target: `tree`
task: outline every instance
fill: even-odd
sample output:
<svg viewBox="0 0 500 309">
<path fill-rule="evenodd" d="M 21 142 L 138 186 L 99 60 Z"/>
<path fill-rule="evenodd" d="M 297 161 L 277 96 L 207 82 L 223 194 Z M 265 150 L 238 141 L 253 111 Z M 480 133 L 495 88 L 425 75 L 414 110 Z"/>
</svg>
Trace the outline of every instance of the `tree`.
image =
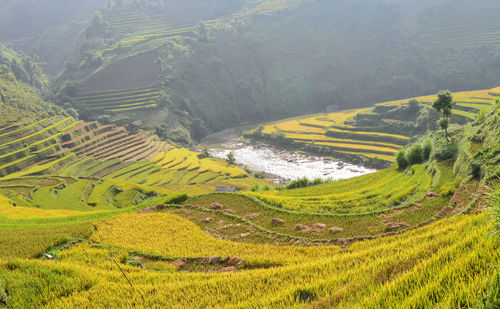
<svg viewBox="0 0 500 309">
<path fill-rule="evenodd" d="M 226 162 L 230 165 L 234 165 L 236 162 L 236 160 L 234 156 L 233 152 L 231 152 L 227 155 Z"/>
<path fill-rule="evenodd" d="M 438 124 L 441 129 L 445 131 L 446 140 L 449 144 L 448 130 L 451 114 L 452 116 L 452 109 L 456 103 L 453 99 L 452 93 L 448 90 L 444 90 L 437 93 L 438 99 L 433 103 L 432 107 L 438 111 L 441 112 L 442 116 L 438 121 Z"/>
<path fill-rule="evenodd" d="M 500 105 L 500 97 L 496 97 L 495 99 L 495 103 L 498 105 Z"/>
</svg>

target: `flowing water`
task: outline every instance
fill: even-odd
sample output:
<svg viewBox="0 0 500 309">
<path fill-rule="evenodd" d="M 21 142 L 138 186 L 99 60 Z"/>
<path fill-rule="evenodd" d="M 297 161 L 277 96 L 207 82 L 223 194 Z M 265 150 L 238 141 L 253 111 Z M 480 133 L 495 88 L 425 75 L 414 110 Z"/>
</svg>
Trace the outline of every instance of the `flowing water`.
<svg viewBox="0 0 500 309">
<path fill-rule="evenodd" d="M 246 168 L 254 172 L 265 172 L 268 176 L 268 178 L 276 182 L 288 182 L 299 178 L 306 177 L 312 180 L 317 178 L 337 180 L 350 178 L 374 172 L 375 170 L 330 159 L 281 150 L 275 147 L 264 145 L 250 145 L 234 139 L 224 143 L 219 149 L 209 149 L 210 155 L 217 158 L 226 159 L 229 153 L 233 152 L 237 164 Z"/>
</svg>

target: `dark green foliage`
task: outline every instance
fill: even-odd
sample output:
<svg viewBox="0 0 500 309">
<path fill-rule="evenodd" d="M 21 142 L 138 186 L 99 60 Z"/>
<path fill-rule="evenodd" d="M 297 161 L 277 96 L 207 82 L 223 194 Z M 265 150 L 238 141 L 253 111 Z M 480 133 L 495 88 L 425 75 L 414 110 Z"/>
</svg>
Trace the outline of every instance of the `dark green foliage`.
<svg viewBox="0 0 500 309">
<path fill-rule="evenodd" d="M 234 165 L 236 162 L 236 158 L 235 160 L 234 154 L 235 153 L 231 152 L 227 155 L 226 162 L 230 165 Z"/>
<path fill-rule="evenodd" d="M 456 158 L 458 151 L 458 145 L 454 144 L 444 144 L 446 145 L 441 145 L 435 150 L 434 154 L 434 158 L 439 161 L 443 161 Z"/>
<path fill-rule="evenodd" d="M 482 168 L 480 163 L 474 161 L 470 163 L 470 172 L 473 177 L 478 179 L 481 178 L 482 172 Z"/>
<path fill-rule="evenodd" d="M 315 290 L 313 289 L 300 289 L 294 292 L 294 298 L 299 301 L 305 303 L 313 301 L 317 299 L 318 297 Z"/>
<path fill-rule="evenodd" d="M 408 159 L 408 163 L 411 165 L 420 163 L 424 161 L 424 151 L 420 143 L 415 143 L 408 151 L 407 157 Z"/>
<path fill-rule="evenodd" d="M 432 107 L 437 110 L 441 112 L 442 116 L 440 120 L 438 120 L 438 124 L 441 129 L 445 131 L 446 140 L 449 142 L 448 131 L 449 124 L 452 113 L 453 106 L 457 103 L 453 99 L 452 93 L 448 90 L 442 90 L 436 95 L 438 96 L 437 100 L 433 103 Z"/>
<path fill-rule="evenodd" d="M 307 187 L 314 186 L 322 184 L 324 184 L 332 182 L 332 180 L 330 179 L 326 179 L 326 180 L 319 178 L 315 178 L 314 180 L 310 180 L 306 177 L 304 177 L 292 181 L 289 183 L 283 186 L 279 186 L 274 189 L 281 190 L 288 190 Z"/>
<path fill-rule="evenodd" d="M 48 81 L 40 66 L 31 58 L 23 54 L 16 52 L 12 49 L 0 44 L 0 76 L 7 74 L 7 71 L 13 73 L 16 80 L 28 85 L 42 90 L 46 90 Z"/>
<path fill-rule="evenodd" d="M 428 160 L 429 159 L 432 152 L 432 141 L 429 139 L 427 139 L 424 144 L 423 149 L 423 154 L 424 160 Z"/>
<path fill-rule="evenodd" d="M 408 161 L 406 157 L 406 153 L 405 149 L 400 149 L 397 154 L 396 157 L 396 161 L 398 165 L 399 169 L 403 170 L 407 168 L 405 167 L 408 167 Z"/>
<path fill-rule="evenodd" d="M 500 97 L 496 97 L 495 99 L 495 103 L 498 105 L 500 105 Z"/>
<path fill-rule="evenodd" d="M 309 179 L 305 177 L 301 178 L 296 180 L 294 180 L 285 186 L 285 188 L 289 189 L 293 189 L 306 187 L 310 185 L 311 183 Z"/>
</svg>

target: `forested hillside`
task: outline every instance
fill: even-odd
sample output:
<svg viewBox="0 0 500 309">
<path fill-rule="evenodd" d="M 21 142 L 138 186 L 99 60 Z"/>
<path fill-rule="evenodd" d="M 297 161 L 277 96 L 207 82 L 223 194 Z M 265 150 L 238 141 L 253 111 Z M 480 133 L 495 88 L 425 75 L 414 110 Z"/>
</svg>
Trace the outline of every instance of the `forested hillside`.
<svg viewBox="0 0 500 309">
<path fill-rule="evenodd" d="M 499 43 L 496 34 L 498 19 L 491 16 L 499 3 L 487 0 L 475 1 L 469 0 L 451 1 L 334 1 L 291 1 L 227 1 L 199 2 L 171 1 L 167 3 L 156 1 L 115 2 L 95 15 L 80 43 L 80 60 L 67 67 L 55 84 L 63 96 L 60 101 L 73 101 L 83 116 L 92 117 L 92 110 L 87 110 L 86 105 L 79 106 L 78 98 L 104 93 L 137 91 L 146 87 L 158 87 L 160 95 L 151 102 L 134 101 L 106 113 L 118 124 L 140 119 L 155 126 L 176 121 L 196 139 L 208 132 L 244 122 L 250 122 L 309 112 L 322 112 L 329 108 L 348 108 L 368 106 L 378 102 L 436 92 L 440 89 L 467 90 L 493 87 L 498 82 L 494 63 L 500 63 Z M 454 26 L 459 19 L 476 20 L 466 33 Z M 169 130 L 178 136 L 179 126 L 172 124 Z M 130 115 L 131 106 L 139 114 Z M 190 135 L 181 139 L 190 141 Z"/>
<path fill-rule="evenodd" d="M 100 8 L 105 4 L 108 0 L 87 0 L 83 1 L 75 0 L 3 0 L 0 7 L 0 43 L 12 45 L 18 50 L 38 59 L 43 63 L 46 73 L 54 77 L 64 66 L 65 62 L 73 60 L 76 55 L 77 43 L 80 37 L 80 31 L 86 27 L 87 20 Z"/>
</svg>

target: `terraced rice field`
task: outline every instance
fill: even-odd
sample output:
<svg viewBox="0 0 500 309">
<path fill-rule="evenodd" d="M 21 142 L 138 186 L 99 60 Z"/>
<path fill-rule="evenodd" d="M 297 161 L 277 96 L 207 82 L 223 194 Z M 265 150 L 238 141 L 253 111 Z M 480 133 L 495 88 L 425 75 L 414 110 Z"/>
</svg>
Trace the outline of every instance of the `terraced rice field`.
<svg viewBox="0 0 500 309">
<path fill-rule="evenodd" d="M 71 118 L 55 117 L 43 121 L 35 118 L 30 122 L 12 119 L 0 124 L 8 160 L 40 155 L 26 151 L 26 147 L 55 148 L 45 164 L 17 169 L 0 179 L 0 304 L 21 308 L 122 307 L 191 307 L 214 308 L 222 307 L 261 308 L 288 307 L 393 308 L 474 307 L 490 290 L 500 262 L 498 247 L 479 199 L 472 204 L 473 214 L 462 214 L 469 200 L 451 203 L 452 196 L 440 191 L 456 178 L 449 162 L 427 167 L 415 165 L 403 172 L 393 168 L 360 177 L 304 188 L 278 191 L 202 194 L 189 197 L 183 194 L 169 195 L 194 182 L 193 188 L 202 191 L 214 184 L 255 181 L 243 171 L 220 160 L 199 157 L 198 153 L 164 144 L 144 132 L 130 134 L 122 128 L 75 121 Z M 307 128 L 320 128 L 326 132 L 339 126 L 339 121 L 350 122 L 345 114 L 336 120 L 332 117 L 317 117 L 307 120 Z M 474 181 L 465 188 L 471 192 L 480 192 L 479 181 Z M 398 148 L 398 143 L 378 142 L 388 149 Z M 425 197 L 429 191 L 440 192 L 437 197 Z M 374 141 L 366 140 L 362 145 L 371 145 Z"/>
<path fill-rule="evenodd" d="M 102 176 L 102 171 L 107 170 L 109 174 L 115 168 L 120 168 L 124 165 L 154 157 L 158 152 L 168 150 L 168 144 L 144 133 L 136 134 L 131 134 L 123 128 L 106 125 L 102 126 L 95 122 L 86 123 L 76 121 L 70 117 L 63 118 L 59 116 L 40 120 L 35 118 L 31 123 L 25 121 L 18 124 L 10 122 L 0 125 L 4 132 L 1 136 L 0 155 L 0 176 L 12 178 L 33 175 L 62 173 L 69 176 L 88 176 L 97 175 Z"/>
<path fill-rule="evenodd" d="M 155 108 L 157 107 L 157 100 L 159 97 L 159 89 L 152 87 L 154 88 L 148 88 L 138 89 L 116 92 L 112 92 L 93 94 L 89 94 L 82 96 L 76 98 L 82 106 L 81 108 L 92 113 L 107 113 L 111 114 Z"/>
<path fill-rule="evenodd" d="M 345 214 L 376 212 L 381 212 L 399 205 L 410 205 L 414 196 L 423 196 L 430 188 L 432 178 L 426 172 L 422 166 L 414 166 L 411 174 L 407 175 L 400 173 L 394 168 L 384 170 L 380 172 L 343 181 L 298 190 L 286 191 L 271 191 L 255 194 L 261 199 L 270 204 L 292 210 Z M 359 186 L 363 183 L 370 186 Z"/>
<path fill-rule="evenodd" d="M 303 306 L 307 304 L 320 307 L 333 305 L 343 308 L 387 307 L 426 308 L 438 305 L 444 307 L 464 306 L 471 307 L 488 291 L 492 265 L 498 263 L 499 256 L 494 243 L 487 235 L 489 231 L 482 215 L 453 217 L 401 235 L 357 243 L 344 252 L 338 246 L 302 247 L 245 244 L 217 239 L 207 235 L 191 222 L 172 214 L 124 214 L 97 223 L 97 233 L 91 237 L 92 243 L 81 243 L 62 251 L 56 261 L 28 260 L 0 261 L 0 278 L 4 279 L 6 289 L 10 291 L 8 301 L 27 307 L 38 307 L 42 303 L 53 308 L 81 307 L 91 304 L 101 307 L 112 306 L 214 307 L 229 306 L 250 308 Z M 206 272 L 193 269 L 191 274 L 178 270 L 171 262 L 178 257 L 195 258 L 205 256 L 237 256 L 246 260 L 240 271 L 226 273 Z M 48 289 L 44 290 L 43 298 L 38 294 L 29 298 L 23 297 L 32 292 L 31 287 L 20 283 L 26 280 L 47 283 Z M 86 234 L 85 225 L 75 225 L 72 232 L 62 227 L 59 233 Z M 111 259 L 120 264 L 131 285 L 127 281 Z M 138 267 L 125 261 L 135 260 Z"/>
<path fill-rule="evenodd" d="M 26 307 L 48 306 L 55 308 L 88 306 L 118 306 L 215 307 L 231 305 L 244 307 L 335 306 L 350 308 L 373 306 L 388 307 L 388 300 L 398 308 L 403 302 L 408 308 L 441 306 L 452 307 L 458 303 L 471 306 L 490 289 L 493 266 L 499 263 L 499 255 L 484 214 L 454 216 L 432 223 L 449 204 L 450 195 L 429 199 L 421 196 L 430 189 L 435 190 L 454 177 L 450 165 L 439 164 L 432 183 L 421 165 L 406 173 L 391 169 L 330 184 L 298 189 L 249 195 L 223 193 L 198 195 L 188 199 L 177 196 L 167 196 L 145 201 L 147 197 L 166 194 L 169 190 L 154 189 L 109 177 L 105 181 L 58 176 L 25 177 L 0 181 L 0 282 L 8 294 L 7 302 Z M 332 197 L 341 200 L 341 192 L 355 197 L 371 211 L 363 214 L 360 207 L 345 207 L 349 214 L 315 213 L 322 210 L 321 198 Z M 186 170 L 199 166 L 193 159 L 177 160 L 190 154 L 184 150 L 172 150 L 147 162 L 136 163 L 146 169 L 151 163 L 183 165 Z M 290 210 L 263 202 L 267 196 L 309 201 L 308 206 Z M 404 201 L 384 198 L 384 194 L 392 194 L 399 190 L 407 195 Z M 25 282 L 36 282 L 48 287 L 42 293 L 34 293 L 34 287 Z M 54 260 L 31 259 L 46 251 L 55 256 Z M 137 211 L 158 204 L 168 204 L 154 211 Z M 418 183 L 423 190 L 405 191 L 405 187 Z M 229 266 L 227 257 L 239 257 L 237 266 Z M 370 198 L 371 194 L 388 203 L 383 205 Z M 419 201 L 418 205 L 403 205 L 412 200 Z M 211 209 L 214 204 L 220 205 L 221 209 Z M 272 224 L 278 217 L 282 224 Z M 300 225 L 308 229 L 296 229 Z"/>
<path fill-rule="evenodd" d="M 139 45 L 154 41 L 156 45 L 169 39 L 181 39 L 197 36 L 199 23 L 203 23 L 207 27 L 215 27 L 223 20 L 230 21 L 235 18 L 242 17 L 252 14 L 267 14 L 279 11 L 298 4 L 302 0 L 250 0 L 227 4 L 223 4 L 220 8 L 216 9 L 203 3 L 187 4 L 182 1 L 173 1 L 164 8 L 160 8 L 155 13 L 150 10 L 143 11 L 137 7 L 125 6 L 120 9 L 113 10 L 111 14 L 106 15 L 106 19 L 110 24 L 110 29 L 121 37 L 118 41 L 103 50 L 104 54 L 112 56 L 113 52 L 120 52 L 129 50 Z M 193 5 L 199 6 L 193 9 Z"/>
<path fill-rule="evenodd" d="M 206 183 L 248 177 L 247 173 L 241 169 L 234 166 L 229 166 L 224 160 L 209 158 L 199 159 L 200 153 L 193 152 L 184 148 L 172 148 L 167 151 L 162 151 L 147 161 L 138 162 L 115 172 L 109 175 L 109 177 L 147 185 L 162 186 L 173 185 L 177 184 L 186 185 L 198 183 Z"/>
<path fill-rule="evenodd" d="M 268 14 L 283 10 L 296 5 L 300 4 L 301 0 L 268 0 L 264 1 L 259 1 L 261 2 L 257 7 L 250 11 L 250 13 L 256 14 Z M 256 2 L 258 1 L 253 1 Z"/>
<path fill-rule="evenodd" d="M 453 112 L 454 119 L 461 119 L 467 121 L 476 119 L 477 115 L 480 111 L 488 111 L 494 104 L 494 100 L 496 96 L 495 91 L 497 88 L 487 90 L 483 90 L 460 92 L 453 93 L 453 97 L 456 102 Z M 425 96 L 401 100 L 398 100 L 375 104 L 378 106 L 397 106 L 407 102 L 412 99 L 416 99 L 420 102 L 425 103 L 430 109 L 432 104 L 436 99 L 437 95 L 431 95 Z"/>
<path fill-rule="evenodd" d="M 149 197 L 164 193 L 161 189 L 154 190 L 150 188 L 146 189 L 134 184 L 111 180 L 101 181 L 94 179 L 80 179 L 71 177 L 55 176 L 33 176 L 29 177 L 12 177 L 0 180 L 0 202 L 2 206 L 0 210 L 0 217 L 24 219 L 74 216 L 86 212 L 107 211 L 127 206 L 140 204 Z"/>
<path fill-rule="evenodd" d="M 387 162 L 394 162 L 396 152 L 410 142 L 412 137 L 403 134 L 380 132 L 378 127 L 358 127 L 354 125 L 354 119 L 358 114 L 369 113 L 373 109 L 360 109 L 333 113 L 310 115 L 292 118 L 265 125 L 262 130 L 262 135 L 266 138 L 273 138 L 281 134 L 288 143 L 294 144 L 307 150 L 306 146 L 325 146 L 330 154 L 342 158 L 343 155 L 358 156 L 381 160 Z M 479 112 L 487 112 L 494 104 L 495 97 L 500 95 L 500 87 L 495 89 L 452 93 L 457 104 L 453 111 L 453 120 L 463 122 L 475 120 Z M 374 110 L 380 109 L 381 120 L 388 123 L 397 123 L 401 121 L 384 116 L 383 110 L 396 107 L 415 99 L 425 104 L 427 108 L 432 109 L 431 104 L 438 98 L 434 95 L 426 96 L 380 103 L 376 104 Z"/>
<path fill-rule="evenodd" d="M 141 184 L 166 187 L 175 185 L 175 190 L 201 193 L 215 190 L 215 186 L 235 186 L 248 189 L 254 182 L 269 183 L 265 181 L 252 178 L 243 170 L 235 166 L 230 166 L 223 160 L 209 158 L 199 159 L 200 154 L 183 148 L 174 148 L 147 132 L 132 133 L 124 128 L 111 125 L 102 125 L 96 122 L 79 122 L 70 117 L 57 116 L 52 118 L 40 119 L 35 118 L 30 122 L 23 118 L 16 122 L 6 117 L 4 122 L 0 124 L 1 139 L 0 152 L 0 179 L 16 179 L 28 176 L 53 175 L 68 177 L 86 177 L 94 180 L 104 177 L 111 179 Z M 195 184 L 203 184 L 196 188 Z"/>
<path fill-rule="evenodd" d="M 393 162 L 395 153 L 410 141 L 410 137 L 394 134 L 390 134 L 379 132 L 371 132 L 353 131 L 354 127 L 349 124 L 353 119 L 356 114 L 366 111 L 366 109 L 360 109 L 346 112 L 325 114 L 320 114 L 298 118 L 289 119 L 264 126 L 262 133 L 264 136 L 271 137 L 277 134 L 283 134 L 286 140 L 298 145 L 324 146 L 333 155 L 351 154 L 373 158 L 377 158 L 384 161 Z"/>
<path fill-rule="evenodd" d="M 423 17 L 421 29 L 419 29 L 418 38 L 427 44 L 433 44 L 450 47 L 475 47 L 485 45 L 500 45 L 499 34 L 500 22 L 496 16 L 496 11 L 500 9 L 500 5 L 497 1 L 483 0 L 475 1 L 458 1 L 452 6 L 446 6 L 442 11 Z"/>
</svg>

